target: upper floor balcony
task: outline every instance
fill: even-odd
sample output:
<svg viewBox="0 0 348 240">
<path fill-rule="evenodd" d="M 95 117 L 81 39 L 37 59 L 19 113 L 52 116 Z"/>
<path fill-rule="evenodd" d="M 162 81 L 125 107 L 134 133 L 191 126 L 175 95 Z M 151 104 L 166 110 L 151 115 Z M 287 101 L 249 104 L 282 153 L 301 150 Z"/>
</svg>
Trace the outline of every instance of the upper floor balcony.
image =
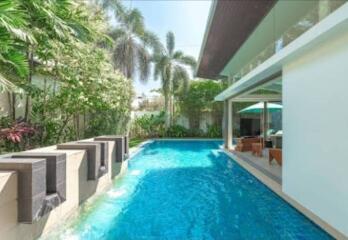
<svg viewBox="0 0 348 240">
<path fill-rule="evenodd" d="M 278 1 L 270 11 L 259 24 L 244 43 L 226 65 L 220 74 L 227 77 L 230 85 L 236 82 L 285 47 L 322 20 L 342 6 L 347 0 L 321 0 L 299 1 Z"/>
</svg>

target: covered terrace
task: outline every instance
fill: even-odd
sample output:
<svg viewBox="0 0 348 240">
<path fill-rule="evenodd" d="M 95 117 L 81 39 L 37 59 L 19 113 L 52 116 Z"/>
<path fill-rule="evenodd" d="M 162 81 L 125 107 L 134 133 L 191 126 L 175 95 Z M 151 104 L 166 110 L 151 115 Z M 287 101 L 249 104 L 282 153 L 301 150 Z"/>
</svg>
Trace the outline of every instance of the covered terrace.
<svg viewBox="0 0 348 240">
<path fill-rule="evenodd" d="M 255 85 L 248 87 L 244 85 L 240 86 L 237 82 L 233 87 L 236 92 L 225 97 L 230 90 L 230 88 L 216 97 L 216 101 L 224 101 L 224 110 L 223 131 L 225 143 L 225 148 L 279 184 L 282 182 L 282 170 L 281 166 L 282 162 L 282 111 L 281 107 L 282 99 L 282 86 L 281 73 L 279 73 Z"/>
</svg>

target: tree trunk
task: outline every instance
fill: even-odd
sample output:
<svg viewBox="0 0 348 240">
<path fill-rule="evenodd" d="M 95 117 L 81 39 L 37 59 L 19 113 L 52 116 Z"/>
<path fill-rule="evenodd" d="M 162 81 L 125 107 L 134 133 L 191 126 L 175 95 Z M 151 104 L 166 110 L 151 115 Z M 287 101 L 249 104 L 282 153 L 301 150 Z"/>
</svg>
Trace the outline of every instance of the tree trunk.
<svg viewBox="0 0 348 240">
<path fill-rule="evenodd" d="M 167 130 L 170 126 L 170 122 L 171 118 L 170 114 L 171 110 L 170 103 L 170 96 L 167 95 L 169 94 L 165 94 L 164 99 L 165 97 L 165 127 Z"/>
<path fill-rule="evenodd" d="M 33 52 L 29 49 L 27 53 L 27 56 L 29 64 L 28 84 L 30 85 L 32 81 L 33 67 L 34 69 L 33 58 Z M 24 119 L 26 122 L 29 121 L 29 116 L 30 112 L 31 104 L 30 92 L 26 94 L 26 98 L 25 109 Z"/>
<path fill-rule="evenodd" d="M 80 140 L 80 114 L 78 114 L 80 113 L 76 114 L 76 127 L 77 133 L 76 131 L 77 137 L 77 139 Z"/>
<path fill-rule="evenodd" d="M 43 99 L 43 103 L 41 115 L 41 122 L 45 122 L 46 118 L 46 114 L 47 98 L 47 91 L 48 93 L 47 86 L 47 80 L 45 76 L 44 81 L 44 87 L 43 92 L 44 90 Z M 44 143 L 44 139 L 46 134 L 46 124 L 43 124 L 42 128 L 40 132 L 39 137 L 41 145 L 45 144 Z"/>
<path fill-rule="evenodd" d="M 9 110 L 9 114 L 8 114 L 11 118 L 12 121 L 15 121 L 16 119 L 16 96 L 14 92 L 8 92 L 8 96 Z"/>
<path fill-rule="evenodd" d="M 170 100 L 171 98 L 171 126 L 175 125 L 174 124 L 174 116 L 175 112 L 174 107 L 175 101 L 174 96 L 171 96 Z"/>
<path fill-rule="evenodd" d="M 65 129 L 65 128 L 67 125 L 70 119 L 70 115 L 68 115 L 68 117 L 67 115 L 63 121 L 62 120 L 62 125 L 58 132 L 56 139 L 56 143 L 59 144 L 57 143 L 61 143 L 63 132 Z"/>
</svg>

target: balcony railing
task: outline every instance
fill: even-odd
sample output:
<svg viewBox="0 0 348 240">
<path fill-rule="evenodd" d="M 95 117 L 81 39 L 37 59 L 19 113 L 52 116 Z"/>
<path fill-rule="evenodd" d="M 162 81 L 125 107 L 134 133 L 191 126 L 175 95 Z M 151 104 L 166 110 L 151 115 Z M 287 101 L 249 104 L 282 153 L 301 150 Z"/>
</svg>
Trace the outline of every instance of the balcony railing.
<svg viewBox="0 0 348 240">
<path fill-rule="evenodd" d="M 230 83 L 232 84 L 236 82 L 246 75 L 275 54 L 285 47 L 322 20 L 333 12 L 348 1 L 346 0 L 331 0 L 326 2 L 327 5 L 323 6 L 322 4 L 326 1 L 318 1 L 312 9 L 302 18 L 298 22 L 287 29 L 280 37 L 270 44 L 265 48 L 246 64 L 235 74 L 229 79 L 231 79 Z"/>
</svg>

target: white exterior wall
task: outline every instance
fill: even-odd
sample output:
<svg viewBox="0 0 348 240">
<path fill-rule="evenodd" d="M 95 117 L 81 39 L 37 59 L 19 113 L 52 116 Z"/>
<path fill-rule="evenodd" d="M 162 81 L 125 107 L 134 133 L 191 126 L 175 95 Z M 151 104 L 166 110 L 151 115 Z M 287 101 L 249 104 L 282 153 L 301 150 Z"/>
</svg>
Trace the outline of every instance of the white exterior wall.
<svg viewBox="0 0 348 240">
<path fill-rule="evenodd" d="M 346 30 L 340 33 L 334 34 L 309 51 L 284 65 L 283 70 L 283 128 L 284 132 L 283 167 L 283 191 L 301 204 L 348 237 L 348 34 Z"/>
</svg>

